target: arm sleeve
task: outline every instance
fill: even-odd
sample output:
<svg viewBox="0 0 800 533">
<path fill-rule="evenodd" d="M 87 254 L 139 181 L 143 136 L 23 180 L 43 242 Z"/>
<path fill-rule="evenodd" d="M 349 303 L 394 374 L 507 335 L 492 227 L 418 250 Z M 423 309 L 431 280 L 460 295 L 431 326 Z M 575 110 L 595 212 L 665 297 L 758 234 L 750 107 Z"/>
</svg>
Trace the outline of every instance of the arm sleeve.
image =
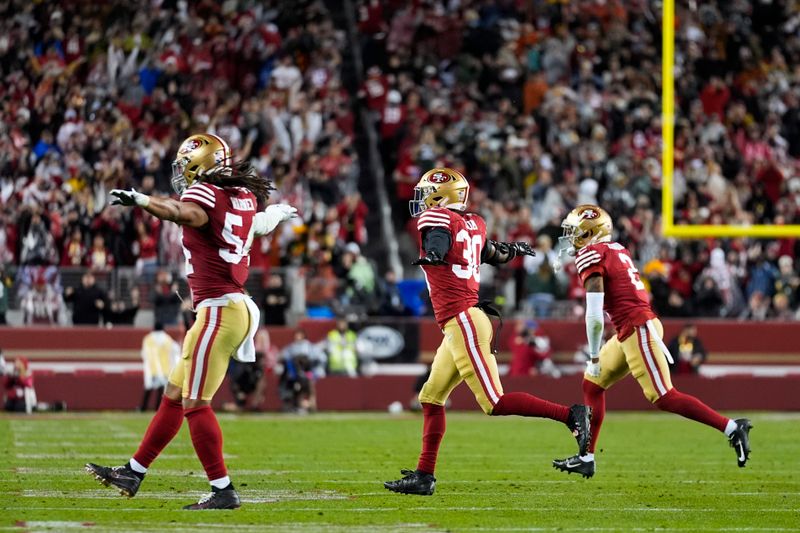
<svg viewBox="0 0 800 533">
<path fill-rule="evenodd" d="M 280 221 L 274 218 L 271 219 L 264 211 L 256 213 L 253 219 L 253 231 L 256 236 L 263 236 L 269 234 L 276 228 Z"/>
<path fill-rule="evenodd" d="M 603 306 L 604 298 L 604 293 L 600 292 L 586 292 L 586 310 L 585 317 L 587 338 L 589 349 L 589 353 L 591 357 L 597 357 L 603 340 L 604 322 Z"/>
<path fill-rule="evenodd" d="M 497 265 L 506 263 L 516 257 L 506 243 L 499 242 L 488 239 L 481 253 L 481 263 L 484 263 L 492 265 Z"/>
<path fill-rule="evenodd" d="M 451 247 L 452 241 L 450 231 L 439 227 L 435 227 L 425 232 L 423 239 L 423 249 L 425 253 L 432 251 L 436 252 L 440 258 L 444 258 Z"/>
</svg>

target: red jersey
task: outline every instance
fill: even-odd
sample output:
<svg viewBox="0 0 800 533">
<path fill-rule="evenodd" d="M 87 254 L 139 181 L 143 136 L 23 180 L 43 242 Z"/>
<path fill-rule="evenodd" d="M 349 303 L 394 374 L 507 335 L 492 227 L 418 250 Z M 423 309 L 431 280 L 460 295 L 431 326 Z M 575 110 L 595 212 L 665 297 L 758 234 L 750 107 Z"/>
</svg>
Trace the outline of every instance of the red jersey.
<svg viewBox="0 0 800 533">
<path fill-rule="evenodd" d="M 577 251 L 575 263 L 582 283 L 593 274 L 601 274 L 605 291 L 604 309 L 610 316 L 620 342 L 630 336 L 634 328 L 643 325 L 650 319 L 657 318 L 650 306 L 648 294 L 629 252 L 621 244 L 614 242 L 592 244 Z"/>
<path fill-rule="evenodd" d="M 181 201 L 195 203 L 205 210 L 209 218 L 208 224 L 201 228 L 183 227 L 182 245 L 186 259 L 186 272 L 194 306 L 208 298 L 217 298 L 229 293 L 244 293 L 243 287 L 249 273 L 249 251 L 252 240 L 252 223 L 257 210 L 257 201 L 254 194 L 246 189 L 238 187 L 225 188 L 198 182 L 187 188 L 181 197 Z"/>
<path fill-rule="evenodd" d="M 480 270 L 481 254 L 486 242 L 486 223 L 480 216 L 473 214 L 462 215 L 444 208 L 436 207 L 425 210 L 417 221 L 417 227 L 420 233 L 418 238 L 422 257 L 426 254 L 422 248 L 423 233 L 428 229 L 439 228 L 449 231 L 451 236 L 451 247 L 444 259 L 449 264 L 438 266 L 422 266 L 430 295 L 435 317 L 440 327 L 457 314 L 477 304 L 480 279 Z"/>
</svg>

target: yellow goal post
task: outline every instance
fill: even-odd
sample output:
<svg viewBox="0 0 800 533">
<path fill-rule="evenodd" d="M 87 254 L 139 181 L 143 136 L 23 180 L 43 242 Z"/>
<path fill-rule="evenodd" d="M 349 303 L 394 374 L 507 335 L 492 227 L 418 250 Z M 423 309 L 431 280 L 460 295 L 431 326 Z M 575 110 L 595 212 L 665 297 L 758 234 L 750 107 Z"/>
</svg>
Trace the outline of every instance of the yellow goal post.
<svg viewBox="0 0 800 533">
<path fill-rule="evenodd" d="M 710 237 L 731 238 L 736 237 L 767 238 L 781 238 L 800 237 L 800 225 L 701 225 L 675 224 L 674 213 L 673 181 L 674 175 L 674 132 L 675 116 L 674 83 L 675 21 L 675 0 L 663 0 L 662 30 L 662 231 L 664 236 L 669 237 L 695 239 Z"/>
</svg>

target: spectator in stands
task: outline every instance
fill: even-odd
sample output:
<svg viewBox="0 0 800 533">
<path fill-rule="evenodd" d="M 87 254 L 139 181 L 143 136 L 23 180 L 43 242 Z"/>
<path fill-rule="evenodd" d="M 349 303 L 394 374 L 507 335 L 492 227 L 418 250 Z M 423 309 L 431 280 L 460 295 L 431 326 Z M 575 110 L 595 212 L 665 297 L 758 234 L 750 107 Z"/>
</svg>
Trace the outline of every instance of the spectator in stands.
<svg viewBox="0 0 800 533">
<path fill-rule="evenodd" d="M 719 317 L 724 303 L 722 296 L 713 278 L 704 275 L 699 277 L 695 283 L 694 294 L 692 299 L 693 303 L 692 307 L 694 315 L 700 317 Z"/>
<path fill-rule="evenodd" d="M 673 358 L 674 363 L 670 365 L 671 372 L 681 374 L 690 373 L 697 374 L 701 365 L 707 360 L 707 352 L 702 342 L 698 337 L 696 325 L 687 322 L 682 328 L 678 335 L 669 342 L 668 348 Z"/>
<path fill-rule="evenodd" d="M 362 255 L 359 245 L 352 242 L 347 244 L 341 262 L 341 272 L 340 279 L 343 278 L 347 281 L 341 299 L 342 304 L 346 307 L 351 306 L 359 306 L 368 309 L 374 304 L 376 285 L 376 277 L 375 268 L 369 260 Z"/>
<path fill-rule="evenodd" d="M 21 240 L 20 263 L 24 265 L 48 265 L 57 264 L 58 260 L 58 254 L 56 250 L 54 239 L 45 221 L 38 211 L 34 211 L 30 217 L 27 227 L 21 222 L 19 226 L 21 230 L 24 228 L 23 236 Z"/>
<path fill-rule="evenodd" d="M 103 271 L 108 270 L 115 265 L 115 261 L 113 256 L 106 246 L 104 237 L 100 234 L 98 234 L 93 237 L 92 246 L 88 251 L 85 258 L 84 265 L 95 271 Z"/>
<path fill-rule="evenodd" d="M 139 310 L 139 302 L 140 292 L 138 287 L 133 287 L 130 291 L 130 304 L 121 299 L 114 299 L 111 301 L 108 309 L 104 316 L 106 325 L 108 326 L 115 325 L 133 325 L 137 314 Z"/>
<path fill-rule="evenodd" d="M 519 321 L 515 328 L 515 334 L 511 342 L 511 351 L 512 357 L 509 372 L 509 376 L 533 376 L 541 374 L 557 378 L 562 374 L 552 361 L 552 351 L 549 338 L 539 327 L 536 321 Z"/>
<path fill-rule="evenodd" d="M 154 313 L 154 320 L 166 326 L 172 326 L 177 324 L 178 320 L 178 316 L 181 304 L 181 298 L 178 292 L 179 288 L 178 283 L 173 281 L 172 275 L 169 271 L 163 270 L 158 270 L 153 288 L 153 294 L 152 298 Z"/>
<path fill-rule="evenodd" d="M 76 288 L 70 287 L 65 288 L 64 293 L 64 300 L 72 305 L 72 322 L 76 325 L 99 325 L 104 313 L 108 306 L 108 296 L 105 290 L 98 286 L 94 275 L 90 270 L 81 276 L 81 285 Z"/>
<path fill-rule="evenodd" d="M 549 317 L 554 302 L 561 293 L 561 287 L 550 263 L 546 261 L 542 261 L 539 265 L 535 273 L 529 274 L 527 281 L 528 292 L 530 293 L 529 302 L 535 317 L 540 318 L 545 318 Z"/>
<path fill-rule="evenodd" d="M 144 391 L 139 411 L 147 411 L 150 397 L 155 391 L 154 410 L 158 410 L 171 370 L 178 363 L 181 353 L 180 345 L 168 334 L 164 330 L 164 326 L 157 322 L 152 331 L 145 336 L 142 342 L 141 355 L 143 361 Z"/>
<path fill-rule="evenodd" d="M 330 331 L 327 336 L 326 353 L 327 351 L 327 373 L 330 375 L 340 375 L 354 377 L 358 376 L 359 362 L 356 346 L 357 335 L 350 327 L 347 320 L 343 319 L 338 319 L 336 323 L 336 328 Z"/>
<path fill-rule="evenodd" d="M 262 307 L 265 325 L 286 325 L 286 313 L 290 303 L 288 292 L 284 284 L 283 277 L 277 273 L 272 273 L 269 277 L 267 286 L 264 292 Z"/>
<path fill-rule="evenodd" d="M 776 294 L 783 294 L 788 297 L 788 302 L 791 307 L 796 307 L 800 300 L 800 277 L 794 267 L 794 261 L 789 255 L 783 255 L 778 259 L 779 276 L 775 283 L 775 290 Z"/>
<path fill-rule="evenodd" d="M 408 316 L 412 313 L 405 305 L 400 292 L 397 282 L 397 274 L 392 270 L 388 270 L 378 285 L 377 308 L 375 314 L 379 316 Z"/>
</svg>

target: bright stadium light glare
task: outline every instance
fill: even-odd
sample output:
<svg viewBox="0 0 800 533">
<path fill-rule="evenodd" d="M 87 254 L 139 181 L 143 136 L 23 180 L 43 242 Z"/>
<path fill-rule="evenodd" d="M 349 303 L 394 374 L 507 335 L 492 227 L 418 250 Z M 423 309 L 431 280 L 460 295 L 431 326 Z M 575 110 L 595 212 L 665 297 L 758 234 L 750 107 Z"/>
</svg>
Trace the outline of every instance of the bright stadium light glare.
<svg viewBox="0 0 800 533">
<path fill-rule="evenodd" d="M 675 223 L 673 183 L 674 173 L 674 128 L 675 118 L 674 95 L 675 11 L 675 0 L 664 0 L 662 6 L 662 178 L 662 232 L 665 237 L 696 239 L 711 237 L 720 237 L 783 238 L 800 237 L 800 225 L 696 225 Z"/>
</svg>

